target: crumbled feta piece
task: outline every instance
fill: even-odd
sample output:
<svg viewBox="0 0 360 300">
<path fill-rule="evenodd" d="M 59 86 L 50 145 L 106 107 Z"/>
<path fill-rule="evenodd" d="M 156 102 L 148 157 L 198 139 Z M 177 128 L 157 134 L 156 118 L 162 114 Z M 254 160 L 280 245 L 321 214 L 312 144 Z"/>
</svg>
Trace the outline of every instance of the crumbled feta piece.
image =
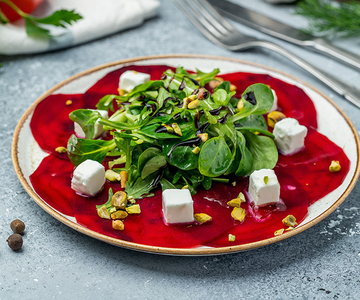
<svg viewBox="0 0 360 300">
<path fill-rule="evenodd" d="M 274 100 L 273 105 L 269 112 L 271 112 L 277 110 L 278 106 L 278 98 L 276 93 L 274 89 L 271 89 L 271 90 L 273 94 Z"/>
<path fill-rule="evenodd" d="M 279 201 L 280 193 L 280 185 L 278 181 L 277 177 L 274 171 L 270 169 L 260 169 L 262 170 L 255 171 L 250 175 L 249 186 L 249 195 L 254 202 L 256 206 L 262 206 L 267 205 L 272 203 L 276 203 Z"/>
<path fill-rule="evenodd" d="M 96 121 L 95 125 L 94 126 L 94 134 L 93 139 L 97 138 L 98 137 L 104 132 L 103 125 Z M 74 131 L 77 137 L 82 138 L 86 137 L 85 136 L 85 134 L 80 125 L 76 122 L 74 122 Z M 108 111 L 102 110 L 91 110 L 94 111 L 98 111 L 104 119 L 108 119 Z"/>
<path fill-rule="evenodd" d="M 275 137 L 275 142 L 278 149 L 281 153 L 285 155 L 289 155 L 294 154 L 300 151 L 304 146 L 304 141 L 307 134 L 307 128 L 299 123 L 296 119 L 290 118 L 285 118 L 275 124 L 274 128 L 273 133 Z"/>
<path fill-rule="evenodd" d="M 73 177 L 71 181 L 71 188 L 76 192 L 83 195 L 92 196 L 96 195 L 102 188 L 106 180 L 105 177 L 105 169 L 103 165 L 96 161 L 90 160 L 88 159 L 77 166 L 73 173 Z"/>
<path fill-rule="evenodd" d="M 162 207 L 165 223 L 170 224 L 190 223 L 194 222 L 194 218 L 193 201 L 189 189 L 168 189 L 162 192 Z"/>
<path fill-rule="evenodd" d="M 131 91 L 134 87 L 140 84 L 142 84 L 150 80 L 150 76 L 149 74 L 128 70 L 123 73 L 120 77 L 119 82 L 119 88 L 127 91 Z"/>
</svg>

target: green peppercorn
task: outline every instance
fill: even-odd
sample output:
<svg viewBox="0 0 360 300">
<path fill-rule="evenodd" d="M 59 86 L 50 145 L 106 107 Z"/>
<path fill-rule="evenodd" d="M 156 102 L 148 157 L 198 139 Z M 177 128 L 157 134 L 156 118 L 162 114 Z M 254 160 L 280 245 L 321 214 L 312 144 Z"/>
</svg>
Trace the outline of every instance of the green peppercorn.
<svg viewBox="0 0 360 300">
<path fill-rule="evenodd" d="M 19 234 L 23 234 L 23 233 L 25 229 L 25 225 L 21 220 L 17 219 L 16 219 L 12 221 L 10 225 L 11 230 L 15 233 Z"/>
<path fill-rule="evenodd" d="M 21 249 L 23 244 L 23 240 L 21 235 L 16 233 L 11 235 L 10 235 L 7 240 L 9 246 L 12 250 L 17 251 Z"/>
</svg>

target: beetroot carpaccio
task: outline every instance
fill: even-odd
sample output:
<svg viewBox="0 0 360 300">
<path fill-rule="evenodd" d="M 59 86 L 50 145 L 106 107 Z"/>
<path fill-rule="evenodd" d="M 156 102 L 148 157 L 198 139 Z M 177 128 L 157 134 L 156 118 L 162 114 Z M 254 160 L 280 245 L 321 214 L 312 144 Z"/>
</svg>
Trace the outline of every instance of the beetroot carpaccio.
<svg viewBox="0 0 360 300">
<path fill-rule="evenodd" d="M 219 247 L 239 245 L 262 240 L 274 236 L 274 232 L 282 228 L 287 228 L 282 221 L 287 215 L 294 215 L 298 224 L 306 217 L 309 206 L 335 189 L 341 184 L 349 171 L 350 163 L 343 150 L 317 131 L 317 115 L 312 100 L 299 88 L 268 75 L 239 72 L 228 74 L 216 75 L 236 86 L 235 97 L 240 99 L 244 91 L 253 84 L 262 83 L 275 90 L 278 98 L 277 110 L 289 117 L 295 118 L 308 129 L 304 150 L 289 156 L 279 155 L 274 170 L 280 184 L 280 203 L 257 208 L 250 200 L 240 204 L 246 213 L 245 221 L 239 222 L 231 217 L 232 207 L 227 206 L 227 202 L 238 197 L 240 192 L 247 194 L 249 183 L 248 176 L 238 176 L 228 175 L 231 179 L 228 183 L 213 181 L 209 191 L 198 185 L 196 194 L 192 196 L 194 201 L 194 213 L 205 213 L 212 217 L 212 221 L 203 224 L 181 225 L 165 225 L 162 214 L 162 195 L 160 185 L 151 191 L 154 195 L 136 200 L 141 208 L 141 213 L 132 215 L 123 220 L 126 229 L 119 231 L 112 228 L 111 221 L 99 217 L 95 205 L 102 205 L 107 201 L 110 187 L 114 192 L 123 190 L 118 182 L 111 182 L 107 180 L 102 191 L 93 197 L 84 197 L 77 194 L 71 189 L 71 181 L 74 168 L 66 153 L 58 153 L 55 149 L 60 146 L 66 146 L 70 137 L 74 132 L 74 122 L 69 119 L 69 114 L 76 109 L 96 109 L 96 105 L 101 98 L 107 95 L 118 95 L 119 77 L 127 70 L 150 74 L 152 80 L 159 80 L 167 70 L 175 71 L 175 69 L 162 65 L 153 65 L 143 66 L 131 65 L 108 73 L 83 94 L 55 94 L 47 97 L 37 105 L 30 124 L 33 135 L 40 147 L 49 154 L 30 177 L 33 188 L 44 201 L 61 213 L 75 218 L 79 224 L 98 233 L 126 241 L 153 246 L 177 248 L 189 248 L 203 246 Z M 341 172 L 329 172 L 330 161 L 340 161 Z M 108 156 L 102 163 L 108 170 L 110 158 Z M 236 236 L 234 241 L 229 241 L 229 234 Z M 214 92 L 206 83 L 205 87 L 211 92 Z"/>
</svg>

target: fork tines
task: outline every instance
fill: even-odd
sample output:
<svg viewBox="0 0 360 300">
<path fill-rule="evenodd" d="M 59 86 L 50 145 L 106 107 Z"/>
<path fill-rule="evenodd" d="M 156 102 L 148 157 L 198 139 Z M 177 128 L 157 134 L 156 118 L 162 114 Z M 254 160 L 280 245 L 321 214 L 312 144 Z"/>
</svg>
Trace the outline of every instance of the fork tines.
<svg viewBox="0 0 360 300">
<path fill-rule="evenodd" d="M 190 1 L 186 0 L 173 0 L 175 3 L 183 12 L 188 18 L 205 36 L 213 42 L 217 44 L 221 44 L 220 40 L 226 36 L 234 32 L 235 28 L 217 13 L 215 9 L 205 0 L 194 0 Z"/>
</svg>

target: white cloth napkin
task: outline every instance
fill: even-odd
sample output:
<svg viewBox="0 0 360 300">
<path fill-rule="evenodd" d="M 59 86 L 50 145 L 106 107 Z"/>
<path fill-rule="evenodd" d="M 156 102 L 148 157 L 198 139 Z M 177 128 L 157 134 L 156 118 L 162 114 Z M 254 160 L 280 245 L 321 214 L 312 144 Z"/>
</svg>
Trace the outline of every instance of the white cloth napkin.
<svg viewBox="0 0 360 300">
<path fill-rule="evenodd" d="M 46 15 L 56 10 L 63 9 L 74 10 L 83 16 L 83 18 L 66 29 L 55 28 L 54 33 L 58 35 L 49 39 L 39 39 L 28 37 L 26 33 L 23 20 L 18 21 L 13 24 L 0 25 L 0 54 L 10 55 L 36 53 L 49 51 L 63 48 L 83 43 L 130 28 L 141 25 L 144 21 L 156 15 L 160 4 L 158 0 L 103 0 L 99 1 L 89 0 L 47 0 L 38 9 L 36 13 L 40 10 L 47 12 Z"/>
</svg>

